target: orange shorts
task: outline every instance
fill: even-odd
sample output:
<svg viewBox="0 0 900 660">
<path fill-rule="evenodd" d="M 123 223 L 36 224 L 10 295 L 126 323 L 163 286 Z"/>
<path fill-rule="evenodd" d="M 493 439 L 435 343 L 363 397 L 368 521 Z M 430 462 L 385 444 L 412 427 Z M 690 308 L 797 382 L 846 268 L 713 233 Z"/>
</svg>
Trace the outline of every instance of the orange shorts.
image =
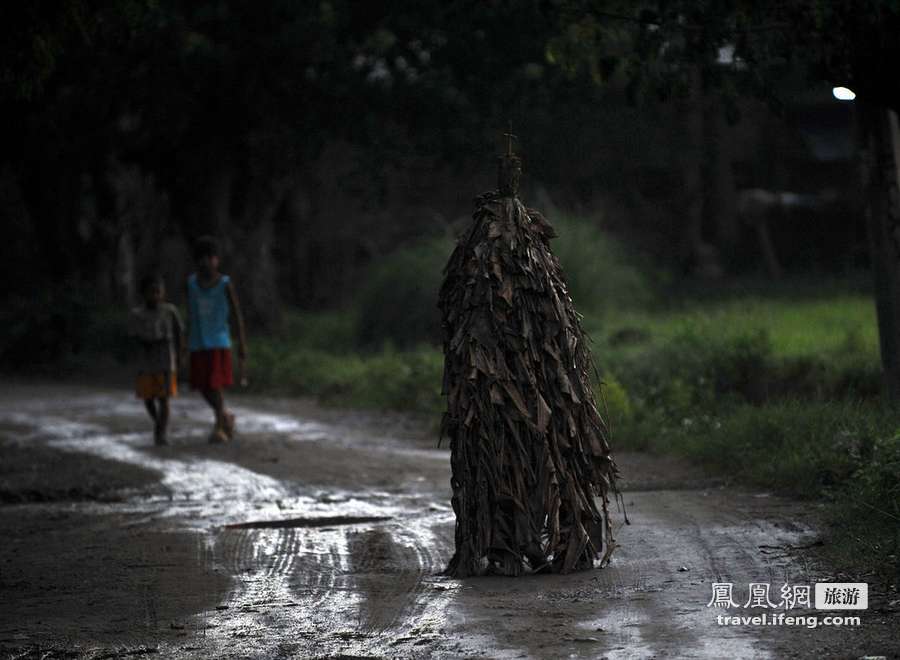
<svg viewBox="0 0 900 660">
<path fill-rule="evenodd" d="M 151 374 L 138 374 L 136 381 L 136 397 L 142 399 L 166 398 L 177 396 L 177 378 L 175 373 L 171 372 L 159 372 Z"/>
</svg>

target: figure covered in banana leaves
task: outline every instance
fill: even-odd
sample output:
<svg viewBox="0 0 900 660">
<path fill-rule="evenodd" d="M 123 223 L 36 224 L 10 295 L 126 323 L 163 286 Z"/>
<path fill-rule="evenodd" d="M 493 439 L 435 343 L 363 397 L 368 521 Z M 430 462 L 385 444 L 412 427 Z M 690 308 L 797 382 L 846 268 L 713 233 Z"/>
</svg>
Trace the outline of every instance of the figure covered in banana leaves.
<svg viewBox="0 0 900 660">
<path fill-rule="evenodd" d="M 440 436 L 450 440 L 452 503 L 456 516 L 455 553 L 445 572 L 458 578 L 488 572 L 516 576 L 528 571 L 565 573 L 607 564 L 615 545 L 609 513 L 610 495 L 615 495 L 618 472 L 609 450 L 607 425 L 598 411 L 590 381 L 592 365 L 589 348 L 557 258 L 551 252 L 552 225 L 537 211 L 525 207 L 517 196 L 522 161 L 511 150 L 511 133 L 499 166 L 499 189 L 478 196 L 472 220 L 449 259 L 439 296 L 445 353 L 443 392 L 448 398 Z"/>
</svg>

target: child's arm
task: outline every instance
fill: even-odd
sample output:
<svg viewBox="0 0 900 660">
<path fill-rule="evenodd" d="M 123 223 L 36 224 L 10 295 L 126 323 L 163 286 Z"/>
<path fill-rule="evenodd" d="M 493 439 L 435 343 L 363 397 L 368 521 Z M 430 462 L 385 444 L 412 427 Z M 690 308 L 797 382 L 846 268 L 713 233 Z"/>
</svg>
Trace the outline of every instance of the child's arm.
<svg viewBox="0 0 900 660">
<path fill-rule="evenodd" d="M 186 337 L 185 328 L 177 309 L 174 305 L 171 308 L 173 319 L 173 329 L 175 336 L 175 341 L 178 353 L 177 353 L 179 361 L 183 361 L 186 355 Z"/>
<path fill-rule="evenodd" d="M 244 321 L 235 289 L 233 283 L 229 280 L 226 285 L 226 289 L 231 309 L 236 325 L 238 337 L 238 356 L 241 361 L 246 360 L 246 339 Z"/>
</svg>

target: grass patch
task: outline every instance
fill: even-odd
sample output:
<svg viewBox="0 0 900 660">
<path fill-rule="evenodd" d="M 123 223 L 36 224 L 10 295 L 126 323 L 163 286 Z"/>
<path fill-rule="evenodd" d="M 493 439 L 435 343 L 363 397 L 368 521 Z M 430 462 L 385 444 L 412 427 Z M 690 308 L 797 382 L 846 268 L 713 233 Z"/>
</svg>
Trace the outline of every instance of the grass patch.
<svg viewBox="0 0 900 660">
<path fill-rule="evenodd" d="M 352 353 L 337 354 L 319 349 L 296 346 L 293 342 L 270 338 L 258 338 L 250 341 L 249 380 L 253 391 L 315 397 L 328 404 L 354 407 L 412 411 L 438 414 L 443 406 L 440 390 L 443 364 L 442 354 L 428 346 L 402 351 L 388 348 L 376 353 Z"/>
<path fill-rule="evenodd" d="M 711 302 L 683 302 L 678 308 L 654 312 L 627 312 L 606 322 L 590 316 L 585 320 L 594 340 L 595 359 L 603 372 L 613 373 L 633 395 L 652 404 L 672 405 L 679 409 L 692 405 L 711 407 L 732 396 L 757 403 L 794 397 L 815 399 L 876 398 L 882 385 L 876 321 L 873 301 L 863 294 L 840 293 L 829 299 L 820 297 L 765 300 L 757 297 Z"/>
<path fill-rule="evenodd" d="M 732 476 L 740 482 L 804 498 L 813 498 L 836 493 L 857 471 L 872 461 L 875 445 L 900 426 L 900 418 L 896 411 L 881 408 L 875 403 L 843 401 L 817 402 L 792 400 L 758 406 L 742 403 L 727 407 L 716 414 L 700 413 L 678 419 L 666 414 L 650 414 L 627 430 L 627 436 L 643 436 L 645 448 L 658 451 L 672 452 Z"/>
<path fill-rule="evenodd" d="M 658 312 L 628 310 L 606 319 L 590 316 L 586 319 L 587 327 L 596 338 L 607 337 L 630 330 L 640 330 L 652 343 L 661 344 L 685 334 L 723 338 L 763 332 L 769 336 L 774 353 L 782 357 L 806 357 L 820 354 L 850 351 L 864 352 L 877 358 L 878 338 L 875 308 L 872 297 L 864 294 L 841 293 L 832 297 L 808 299 L 802 297 L 769 299 L 755 296 L 738 298 L 712 303 L 697 301 L 682 301 L 679 307 Z"/>
<path fill-rule="evenodd" d="M 861 565 L 870 567 L 879 575 L 892 576 L 895 587 L 900 583 L 900 433 L 895 431 L 892 435 L 879 437 L 873 445 L 870 459 L 863 464 L 848 481 L 844 490 L 846 501 L 835 500 L 830 510 L 833 525 L 843 537 L 843 541 L 832 545 L 830 549 L 833 560 L 839 565 Z"/>
</svg>

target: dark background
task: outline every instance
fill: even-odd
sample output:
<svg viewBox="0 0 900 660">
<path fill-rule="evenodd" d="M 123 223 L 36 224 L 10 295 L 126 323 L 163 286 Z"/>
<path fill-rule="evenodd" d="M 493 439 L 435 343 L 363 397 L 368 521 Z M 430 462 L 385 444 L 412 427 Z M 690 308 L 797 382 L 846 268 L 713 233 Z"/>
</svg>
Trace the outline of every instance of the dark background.
<svg viewBox="0 0 900 660">
<path fill-rule="evenodd" d="M 584 217 L 630 245 L 678 279 L 694 276 L 719 279 L 756 272 L 775 278 L 785 272 L 841 273 L 868 265 L 852 140 L 853 104 L 834 100 L 830 82 L 807 74 L 803 62 L 765 62 L 767 79 L 759 86 L 749 65 L 721 55 L 685 52 L 648 73 L 636 13 L 594 17 L 594 32 L 577 33 L 588 13 L 570 3 L 232 2 L 34 3 L 6 8 L 0 201 L 5 236 L 0 283 L 4 297 L 31 298 L 38 292 L 120 304 L 135 300 L 135 283 L 146 270 L 162 270 L 177 301 L 190 264 L 190 243 L 201 233 L 222 239 L 225 269 L 234 274 L 250 314 L 263 328 L 276 323 L 283 306 L 317 310 L 349 304 L 371 265 L 390 252 L 425 238 L 452 235 L 475 194 L 494 186 L 494 160 L 511 120 L 525 164 L 525 199 L 533 205 L 549 204 Z M 703 15 L 703 3 L 683 3 L 710 24 L 725 17 Z"/>
</svg>

